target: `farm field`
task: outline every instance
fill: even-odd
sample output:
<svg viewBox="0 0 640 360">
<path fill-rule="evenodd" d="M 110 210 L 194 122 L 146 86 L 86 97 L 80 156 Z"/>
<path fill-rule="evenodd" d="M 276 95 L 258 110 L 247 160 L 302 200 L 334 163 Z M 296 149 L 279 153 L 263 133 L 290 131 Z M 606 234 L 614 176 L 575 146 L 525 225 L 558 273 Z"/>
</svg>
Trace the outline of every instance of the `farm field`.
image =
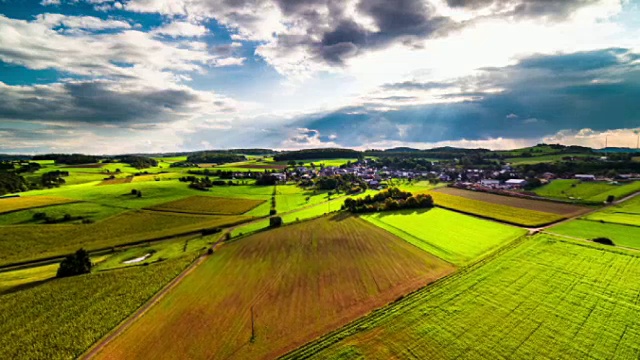
<svg viewBox="0 0 640 360">
<path fill-rule="evenodd" d="M 640 312 L 637 295 L 640 291 L 640 258 L 638 253 L 594 247 L 560 240 L 549 236 L 539 236 L 524 242 L 490 261 L 471 268 L 415 293 L 383 309 L 352 323 L 340 330 L 305 346 L 284 358 L 341 359 L 387 359 L 392 358 L 415 359 L 492 359 L 515 358 L 590 359 L 637 358 L 640 354 Z"/>
<path fill-rule="evenodd" d="M 73 225 L 64 224 L 48 225 L 32 225 L 0 226 L 0 265 L 18 262 L 35 260 L 68 254 L 82 247 L 88 250 L 95 250 L 135 242 L 154 239 L 196 231 L 206 228 L 223 227 L 249 220 L 249 216 L 211 216 L 156 212 L 150 211 L 135 211 L 124 213 L 93 224 Z"/>
<path fill-rule="evenodd" d="M 418 247 L 447 261 L 458 265 L 462 265 L 485 255 L 498 247 L 527 233 L 524 229 L 485 220 L 439 208 L 435 208 L 427 211 L 404 210 L 396 212 L 360 215 L 361 218 L 384 229 Z"/>
<path fill-rule="evenodd" d="M 481 201 L 493 204 L 503 205 L 523 209 L 562 215 L 567 217 L 579 215 L 583 213 L 588 212 L 590 208 L 568 204 L 546 201 L 533 200 L 513 197 L 460 189 L 448 187 L 437 189 L 437 192 L 452 195 L 464 197 L 469 199 Z"/>
<path fill-rule="evenodd" d="M 508 158 L 503 161 L 514 164 L 522 165 L 526 164 L 547 163 L 560 161 L 564 158 L 569 157 L 577 158 L 581 158 L 591 156 L 588 154 L 553 154 L 549 155 L 543 155 L 528 157 L 518 157 Z"/>
<path fill-rule="evenodd" d="M 223 198 L 208 196 L 192 196 L 190 197 L 161 204 L 148 208 L 150 210 L 175 212 L 182 213 L 207 214 L 219 214 L 236 215 L 245 213 L 256 207 L 265 201 L 259 200 L 232 198 Z"/>
<path fill-rule="evenodd" d="M 586 216 L 585 219 L 596 221 L 601 221 L 609 223 L 614 223 L 638 226 L 640 226 L 640 196 L 635 197 L 620 204 L 612 206 Z"/>
<path fill-rule="evenodd" d="M 362 220 L 350 217 L 325 218 L 257 234 L 224 246 L 186 278 L 161 301 L 104 348 L 96 357 L 101 359 L 129 358 L 224 358 L 247 359 L 274 358 L 401 296 L 453 271 L 453 266 Z M 256 329 L 252 336 L 252 318 Z"/>
<path fill-rule="evenodd" d="M 188 256 L 147 266 L 102 272 L 61 279 L 53 279 L 34 287 L 11 293 L 0 295 L 0 359 L 69 359 L 76 358 L 148 300 L 154 294 L 183 270 L 192 261 Z"/>
<path fill-rule="evenodd" d="M 571 199 L 582 200 L 587 202 L 600 203 L 605 202 L 610 194 L 618 200 L 635 192 L 640 191 L 640 181 L 624 184 L 617 185 L 606 182 L 581 182 L 580 180 L 558 179 L 533 191 L 540 196 L 561 199 Z"/>
<path fill-rule="evenodd" d="M 430 192 L 434 200 L 435 205 L 441 207 L 496 220 L 512 224 L 532 227 L 539 226 L 559 221 L 566 218 L 562 215 L 514 207 L 495 203 L 491 203 L 460 196 L 452 195 L 437 191 Z"/>
<path fill-rule="evenodd" d="M 22 197 L 6 198 L 0 199 L 0 214 L 2 214 L 26 209 L 42 207 L 53 205 L 64 204 L 78 201 L 76 200 L 67 198 L 52 196 L 40 196 L 26 197 L 20 196 Z"/>
<path fill-rule="evenodd" d="M 280 185 L 276 187 L 276 209 L 278 213 L 284 213 L 305 207 L 324 202 L 328 200 L 327 191 L 316 191 L 314 195 L 314 190 L 306 190 L 294 185 Z M 339 196 L 335 195 L 332 197 L 336 198 Z"/>
<path fill-rule="evenodd" d="M 0 225 L 40 224 L 45 224 L 47 221 L 40 219 L 40 220 L 33 218 L 36 213 L 44 213 L 48 217 L 58 219 L 62 219 L 67 213 L 76 220 L 65 222 L 65 224 L 79 224 L 83 221 L 79 217 L 93 221 L 99 221 L 127 210 L 118 207 L 108 206 L 86 202 L 73 202 L 71 203 L 61 204 L 16 211 L 10 213 L 0 214 Z"/>
<path fill-rule="evenodd" d="M 0 295 L 10 290 L 47 280 L 55 277 L 57 271 L 59 267 L 58 263 L 53 264 L 5 272 L 0 272 Z"/>
<path fill-rule="evenodd" d="M 635 226 L 610 223 L 603 223 L 596 221 L 577 219 L 569 222 L 560 224 L 547 230 L 548 232 L 573 237 L 589 240 L 599 237 L 605 237 L 611 239 L 616 245 L 633 248 L 640 249 L 640 224 L 636 224 Z"/>
</svg>

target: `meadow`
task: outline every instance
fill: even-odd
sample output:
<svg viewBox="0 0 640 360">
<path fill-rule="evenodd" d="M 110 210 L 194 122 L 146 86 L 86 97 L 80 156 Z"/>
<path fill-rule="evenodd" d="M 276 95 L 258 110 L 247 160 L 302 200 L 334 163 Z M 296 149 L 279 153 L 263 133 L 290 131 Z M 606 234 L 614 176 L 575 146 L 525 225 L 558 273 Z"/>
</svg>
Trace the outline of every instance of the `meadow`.
<svg viewBox="0 0 640 360">
<path fill-rule="evenodd" d="M 459 265 L 463 265 L 485 255 L 500 246 L 518 237 L 525 235 L 527 231 L 523 229 L 473 217 L 440 208 L 418 211 L 412 210 L 406 210 L 390 213 L 381 213 L 361 215 L 361 218 L 384 229 L 418 247 L 449 262 Z"/>
<path fill-rule="evenodd" d="M 622 184 L 612 184 L 608 182 L 583 182 L 579 180 L 567 179 L 558 179 L 550 181 L 550 183 L 534 190 L 534 192 L 540 196 L 561 199 L 571 199 L 580 200 L 593 203 L 601 203 L 607 200 L 608 196 L 614 196 L 615 199 L 618 200 L 635 192 L 640 191 L 640 181 Z"/>
<path fill-rule="evenodd" d="M 147 266 L 102 272 L 61 279 L 54 279 L 34 287 L 11 293 L 0 295 L 0 358 L 17 360 L 24 359 L 69 359 L 76 358 L 142 305 L 166 284 L 178 275 L 192 260 L 189 256 Z"/>
<path fill-rule="evenodd" d="M 561 160 L 566 157 L 582 158 L 590 156 L 589 154 L 549 154 L 545 155 L 541 155 L 530 157 L 516 157 L 508 158 L 503 161 L 514 164 L 522 165 L 526 164 L 547 163 L 563 161 Z"/>
<path fill-rule="evenodd" d="M 434 200 L 436 206 L 499 221 L 511 224 L 531 227 L 540 226 L 556 222 L 565 218 L 564 216 L 557 214 L 508 206 L 497 203 L 491 203 L 460 196 L 452 195 L 437 191 L 430 192 Z M 500 197 L 505 196 L 494 195 Z"/>
<path fill-rule="evenodd" d="M 170 292 L 143 317 L 134 323 L 97 354 L 98 359 L 183 358 L 222 358 L 249 359 L 274 358 L 396 299 L 453 271 L 453 266 L 362 220 L 343 215 L 336 217 L 326 217 L 257 234 L 223 246 Z"/>
<path fill-rule="evenodd" d="M 617 245 L 631 248 L 640 249 L 640 223 L 634 226 L 611 223 L 602 223 L 598 221 L 585 220 L 581 219 L 577 219 L 569 222 L 563 223 L 546 230 L 551 233 L 589 240 L 600 237 L 605 237 L 610 239 Z"/>
<path fill-rule="evenodd" d="M 232 198 L 223 198 L 208 196 L 192 196 L 186 198 L 156 205 L 147 209 L 158 211 L 165 211 L 181 213 L 206 214 L 217 214 L 236 215 L 245 213 L 265 202 L 263 200 L 259 200 Z"/>
<path fill-rule="evenodd" d="M 127 210 L 118 207 L 106 206 L 98 204 L 86 202 L 73 202 L 60 205 L 54 205 L 43 207 L 34 208 L 7 213 L 0 215 L 0 225 L 42 224 L 46 224 L 46 220 L 38 218 L 35 214 L 44 213 L 48 217 L 52 219 L 61 219 L 68 214 L 75 220 L 65 221 L 65 224 L 81 224 L 83 220 L 88 221 L 97 221 L 102 220 L 120 213 Z"/>
<path fill-rule="evenodd" d="M 638 304 L 640 261 L 639 253 L 622 251 L 564 241 L 548 236 L 539 236 L 523 242 L 490 261 L 484 262 L 410 295 L 399 301 L 354 322 L 291 353 L 283 358 L 352 359 L 360 358 L 373 359 L 403 358 L 408 359 L 528 359 L 532 358 L 581 359 L 637 358 L 640 354 L 640 308 Z"/>
<path fill-rule="evenodd" d="M 250 220 L 248 216 L 213 216 L 182 214 L 147 211 L 134 211 L 123 213 L 105 220 L 90 224 L 21 225 L 11 226 L 0 226 L 0 265 L 4 265 L 19 262 L 30 261 L 69 254 L 82 247 L 88 250 L 96 250 L 136 242 L 146 241 L 198 231 L 202 229 L 228 226 Z"/>
</svg>

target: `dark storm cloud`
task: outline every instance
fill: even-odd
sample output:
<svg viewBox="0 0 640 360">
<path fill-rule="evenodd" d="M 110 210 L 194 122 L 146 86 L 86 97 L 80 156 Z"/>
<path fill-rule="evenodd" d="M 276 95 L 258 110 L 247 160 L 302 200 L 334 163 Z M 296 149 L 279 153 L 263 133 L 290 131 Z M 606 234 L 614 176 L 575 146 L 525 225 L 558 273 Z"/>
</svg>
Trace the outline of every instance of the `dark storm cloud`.
<svg viewBox="0 0 640 360">
<path fill-rule="evenodd" d="M 426 105 L 405 106 L 393 111 L 376 111 L 369 108 L 346 108 L 317 118 L 300 120 L 298 126 L 317 130 L 321 133 L 336 133 L 341 135 L 336 141 L 345 146 L 358 146 L 376 141 L 387 140 L 414 142 L 432 142 L 463 139 L 476 140 L 501 137 L 508 138 L 531 138 L 547 136 L 563 129 L 575 129 L 590 128 L 597 131 L 620 128 L 634 128 L 640 125 L 640 68 L 640 64 L 633 64 L 635 55 L 622 48 L 562 55 L 536 56 L 521 60 L 519 64 L 503 68 L 485 69 L 483 75 L 475 83 L 479 87 L 476 91 L 464 93 L 450 93 L 451 98 L 473 94 L 473 101 Z M 385 85 L 385 89 L 423 90 L 432 88 L 434 84 L 411 82 Z M 496 86 L 505 90 L 499 93 L 482 91 Z M 473 82 L 468 79 L 459 79 L 466 87 Z"/>
<path fill-rule="evenodd" d="M 452 86 L 452 84 L 441 82 L 424 82 L 408 81 L 404 81 L 406 82 L 388 84 L 384 85 L 383 88 L 393 90 L 401 90 L 399 89 L 408 90 L 421 90 L 440 89 L 447 88 Z"/>
<path fill-rule="evenodd" d="M 448 5 L 455 8 L 463 8 L 476 10 L 491 6 L 501 15 L 521 17 L 547 17 L 560 19 L 566 17 L 576 10 L 582 7 L 600 2 L 600 0 L 504 0 L 447 0 Z"/>
<path fill-rule="evenodd" d="M 168 116 L 182 110 L 198 99 L 192 93 L 180 90 L 142 90 L 122 92 L 110 88 L 108 83 L 102 82 L 73 82 L 48 86 L 18 87 L 2 86 L 3 95 L 0 99 L 0 119 L 80 122 L 102 124 L 124 124 L 138 122 L 164 121 L 175 120 L 175 115 Z"/>
</svg>

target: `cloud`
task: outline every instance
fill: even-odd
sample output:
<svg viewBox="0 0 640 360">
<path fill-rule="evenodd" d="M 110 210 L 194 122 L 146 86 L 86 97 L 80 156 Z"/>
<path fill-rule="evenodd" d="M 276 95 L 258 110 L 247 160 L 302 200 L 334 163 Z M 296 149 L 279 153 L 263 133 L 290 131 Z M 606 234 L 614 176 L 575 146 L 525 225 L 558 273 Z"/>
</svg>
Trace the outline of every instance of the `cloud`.
<svg viewBox="0 0 640 360">
<path fill-rule="evenodd" d="M 285 140 L 280 144 L 280 148 L 285 149 L 296 149 L 318 147 L 340 147 L 332 141 L 331 136 L 326 139 L 322 139 L 319 131 L 313 129 L 303 128 L 298 128 L 291 133 L 289 138 Z"/>
<path fill-rule="evenodd" d="M 7 119 L 13 121 L 31 121 L 69 123 L 105 124 L 128 126 L 134 124 L 172 122 L 193 117 L 200 113 L 215 114 L 227 113 L 236 106 L 232 100 L 210 93 L 194 91 L 186 87 L 160 88 L 144 87 L 134 83 L 121 83 L 109 81 L 68 81 L 70 82 L 30 86 L 11 86 L 0 82 L 0 90 L 4 94 L 0 99 L 0 119 Z"/>
<path fill-rule="evenodd" d="M 639 127 L 635 128 L 628 128 L 599 131 L 595 131 L 589 128 L 585 128 L 577 130 L 569 129 L 561 130 L 550 136 L 545 137 L 543 141 L 547 143 L 559 143 L 569 145 L 577 145 L 595 148 L 603 148 L 606 144 L 611 147 L 624 147 L 635 148 L 637 145 Z"/>
<path fill-rule="evenodd" d="M 110 19 L 106 20 L 91 16 L 69 16 L 60 14 L 44 13 L 36 16 L 35 22 L 42 24 L 51 29 L 62 26 L 66 28 L 76 29 L 93 30 L 118 29 L 130 29 L 131 25 L 127 21 Z"/>
<path fill-rule="evenodd" d="M 507 115 L 506 118 L 512 120 L 518 119 L 519 117 L 518 115 L 511 113 Z"/>
<path fill-rule="evenodd" d="M 157 28 L 152 31 L 153 34 L 166 35 L 172 37 L 197 37 L 205 35 L 208 32 L 205 26 L 193 24 L 189 22 L 183 21 L 174 21 Z"/>
<path fill-rule="evenodd" d="M 582 7 L 605 2 L 601 0 L 563 0 L 561 1 L 537 0 L 447 0 L 447 4 L 454 8 L 463 8 L 467 10 L 489 10 L 492 15 L 522 17 L 529 17 L 538 18 L 545 17 L 558 20 L 565 18 Z"/>
</svg>

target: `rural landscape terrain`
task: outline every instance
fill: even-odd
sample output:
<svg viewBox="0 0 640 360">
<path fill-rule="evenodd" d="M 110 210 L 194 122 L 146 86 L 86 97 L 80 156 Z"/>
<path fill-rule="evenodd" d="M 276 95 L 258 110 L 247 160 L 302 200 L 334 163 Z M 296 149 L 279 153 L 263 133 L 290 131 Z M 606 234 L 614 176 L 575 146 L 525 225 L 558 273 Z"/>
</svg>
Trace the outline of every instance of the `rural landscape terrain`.
<svg viewBox="0 0 640 360">
<path fill-rule="evenodd" d="M 640 152 L 635 149 L 603 148 L 543 144 L 507 151 L 445 147 L 423 150 L 410 148 L 358 151 L 336 147 L 283 152 L 269 149 L 216 150 L 186 153 L 107 155 L 60 154 L 0 155 L 0 358 L 5 359 L 321 359 L 596 358 L 638 358 L 640 352 Z"/>
</svg>

